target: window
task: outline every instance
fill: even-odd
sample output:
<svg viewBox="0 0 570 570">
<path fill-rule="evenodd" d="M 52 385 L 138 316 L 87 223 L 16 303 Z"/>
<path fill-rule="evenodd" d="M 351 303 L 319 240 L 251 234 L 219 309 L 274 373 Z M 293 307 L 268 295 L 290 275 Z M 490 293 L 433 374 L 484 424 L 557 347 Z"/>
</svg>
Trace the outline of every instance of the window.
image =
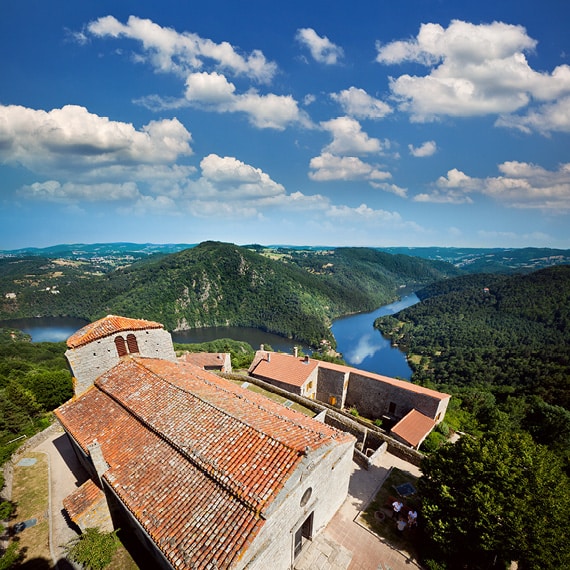
<svg viewBox="0 0 570 570">
<path fill-rule="evenodd" d="M 396 409 L 396 405 L 394 402 L 390 402 L 389 407 L 389 411 L 388 409 L 389 414 L 393 415 L 395 413 Z"/>
<path fill-rule="evenodd" d="M 120 336 L 117 336 L 114 340 L 118 355 L 120 357 L 127 355 L 127 349 L 124 338 Z"/>
<path fill-rule="evenodd" d="M 139 353 L 139 350 L 137 341 L 135 335 L 131 333 L 127 335 L 127 344 L 129 352 L 130 353 Z"/>
<path fill-rule="evenodd" d="M 310 486 L 303 494 L 300 503 L 301 506 L 305 506 L 307 504 L 311 497 L 312 493 L 312 489 Z"/>
<path fill-rule="evenodd" d="M 330 396 L 329 399 L 329 404 L 335 406 L 337 401 L 337 398 L 334 396 Z"/>
</svg>

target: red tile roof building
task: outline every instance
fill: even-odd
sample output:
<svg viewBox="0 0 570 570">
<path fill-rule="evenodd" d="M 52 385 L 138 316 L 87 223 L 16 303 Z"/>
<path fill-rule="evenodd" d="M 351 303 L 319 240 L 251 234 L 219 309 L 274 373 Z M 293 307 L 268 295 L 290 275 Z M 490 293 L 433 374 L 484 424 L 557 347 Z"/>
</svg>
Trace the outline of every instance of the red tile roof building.
<svg viewBox="0 0 570 570">
<path fill-rule="evenodd" d="M 290 568 L 303 543 L 326 525 L 347 496 L 355 438 L 187 363 L 127 354 L 99 376 L 91 387 L 56 411 L 56 415 L 69 435 L 77 455 L 105 494 L 116 527 L 131 529 L 147 547 L 158 568 L 243 569 Z M 67 502 L 70 509 L 80 510 L 81 496 Z"/>
<path fill-rule="evenodd" d="M 431 421 L 421 424 L 426 430 L 420 439 L 424 439 L 438 422 L 443 420 L 450 399 L 450 395 L 400 380 L 364 371 L 347 366 L 330 363 L 313 359 L 301 359 L 296 356 L 259 350 L 249 370 L 251 376 L 297 394 L 306 395 L 306 386 L 310 385 L 316 399 L 340 409 L 355 407 L 359 414 L 370 419 L 382 419 L 394 424 L 401 421 L 413 410 Z M 416 447 L 410 441 L 404 440 L 409 446 Z"/>
<path fill-rule="evenodd" d="M 232 373 L 231 356 L 229 353 L 209 353 L 205 352 L 195 353 L 187 352 L 179 357 L 180 361 L 191 363 L 205 370 L 212 370 L 227 373 Z"/>
<path fill-rule="evenodd" d="M 434 420 L 413 409 L 391 429 L 390 434 L 396 439 L 416 449 L 418 448 L 436 424 Z"/>
</svg>

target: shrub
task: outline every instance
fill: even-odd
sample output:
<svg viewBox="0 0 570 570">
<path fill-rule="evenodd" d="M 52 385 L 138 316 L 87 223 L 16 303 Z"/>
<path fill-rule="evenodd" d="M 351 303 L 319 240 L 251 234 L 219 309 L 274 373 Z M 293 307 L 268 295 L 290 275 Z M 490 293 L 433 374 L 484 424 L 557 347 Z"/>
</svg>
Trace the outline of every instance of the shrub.
<svg viewBox="0 0 570 570">
<path fill-rule="evenodd" d="M 69 542 L 66 549 L 67 554 L 72 561 L 82 565 L 85 569 L 92 570 L 102 570 L 110 564 L 115 553 L 119 545 L 119 540 L 117 536 L 118 530 L 108 533 L 103 533 L 97 528 L 87 528 L 83 534 Z"/>
</svg>

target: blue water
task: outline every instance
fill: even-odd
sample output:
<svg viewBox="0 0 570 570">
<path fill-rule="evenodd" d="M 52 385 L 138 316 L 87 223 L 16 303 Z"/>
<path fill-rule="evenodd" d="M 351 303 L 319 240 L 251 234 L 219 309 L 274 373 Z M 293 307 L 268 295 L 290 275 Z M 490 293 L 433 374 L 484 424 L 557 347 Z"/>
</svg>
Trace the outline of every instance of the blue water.
<svg viewBox="0 0 570 570">
<path fill-rule="evenodd" d="M 30 335 L 33 342 L 60 342 L 65 340 L 89 322 L 81 319 L 66 317 L 38 317 L 32 318 L 5 320 L 0 322 L 0 327 L 18 329 Z"/>
<path fill-rule="evenodd" d="M 362 313 L 341 318 L 333 322 L 332 331 L 337 341 L 337 349 L 342 355 L 347 364 L 370 372 L 410 380 L 412 373 L 403 352 L 396 348 L 373 327 L 374 320 L 380 316 L 393 314 L 420 301 L 416 295 L 412 294 L 369 313 Z M 307 347 L 290 339 L 251 328 L 229 327 L 215 327 L 188 330 L 172 333 L 173 341 L 179 343 L 199 343 L 222 338 L 228 338 L 248 342 L 255 350 L 262 344 L 269 345 L 273 350 L 292 353 L 294 346 L 298 346 L 307 353 L 311 353 Z M 31 336 L 33 342 L 58 342 L 63 341 L 88 323 L 80 319 L 47 317 L 46 318 L 18 319 L 0 322 L 0 326 L 19 329 Z"/>
<path fill-rule="evenodd" d="M 390 341 L 382 336 L 380 332 L 373 327 L 375 319 L 381 316 L 394 314 L 419 302 L 418 296 L 411 294 L 398 301 L 382 307 L 370 313 L 362 313 L 335 320 L 332 326 L 332 331 L 337 341 L 337 351 L 342 353 L 344 359 L 348 365 L 367 371 L 392 377 L 409 380 L 412 375 L 412 371 L 403 352 L 392 346 Z"/>
</svg>

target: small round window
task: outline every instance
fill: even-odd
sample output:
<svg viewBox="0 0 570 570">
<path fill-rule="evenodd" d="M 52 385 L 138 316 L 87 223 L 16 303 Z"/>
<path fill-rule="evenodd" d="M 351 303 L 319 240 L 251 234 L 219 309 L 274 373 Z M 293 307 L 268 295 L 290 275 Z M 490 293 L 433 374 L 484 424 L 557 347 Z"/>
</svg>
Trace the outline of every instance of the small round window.
<svg viewBox="0 0 570 570">
<path fill-rule="evenodd" d="M 307 504 L 311 497 L 312 493 L 312 488 L 308 488 L 304 493 L 301 499 L 300 504 L 301 506 L 305 506 Z"/>
</svg>

